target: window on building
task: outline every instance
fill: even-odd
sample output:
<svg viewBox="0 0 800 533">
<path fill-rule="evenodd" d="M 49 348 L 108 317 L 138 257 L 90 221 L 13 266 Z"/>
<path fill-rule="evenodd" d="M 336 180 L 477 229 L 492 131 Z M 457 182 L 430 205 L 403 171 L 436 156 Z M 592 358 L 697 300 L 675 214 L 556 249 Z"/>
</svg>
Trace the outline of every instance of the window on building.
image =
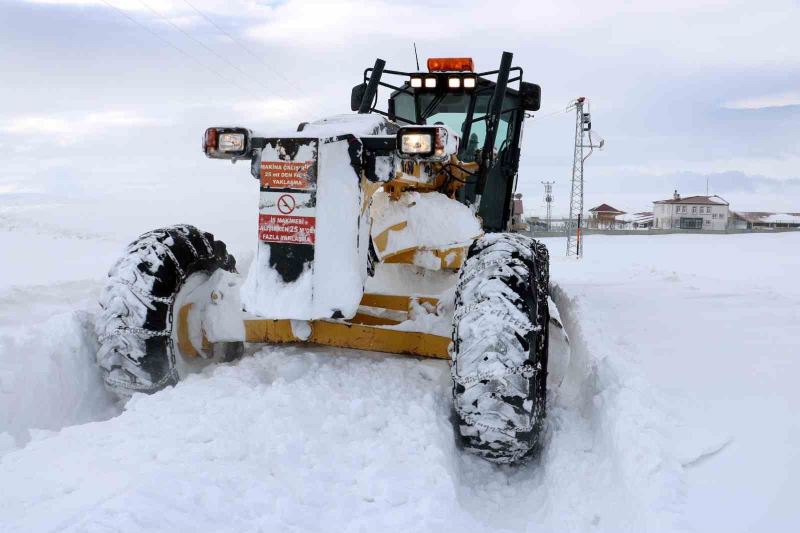
<svg viewBox="0 0 800 533">
<path fill-rule="evenodd" d="M 698 207 L 694 206 L 692 208 L 692 213 L 695 214 L 697 213 L 697 208 Z"/>
<path fill-rule="evenodd" d="M 680 229 L 702 229 L 703 218 L 680 218 Z"/>
<path fill-rule="evenodd" d="M 712 207 L 708 206 L 706 208 L 706 213 L 711 213 L 711 208 Z"/>
</svg>

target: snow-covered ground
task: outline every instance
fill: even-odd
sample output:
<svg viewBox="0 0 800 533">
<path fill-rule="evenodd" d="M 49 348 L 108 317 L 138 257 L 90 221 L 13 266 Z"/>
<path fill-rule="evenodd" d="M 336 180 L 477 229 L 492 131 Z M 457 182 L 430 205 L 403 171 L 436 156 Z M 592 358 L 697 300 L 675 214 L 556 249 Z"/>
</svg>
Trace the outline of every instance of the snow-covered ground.
<svg viewBox="0 0 800 533">
<path fill-rule="evenodd" d="M 19 198 L 0 204 L 0 492 L 0 531 L 658 531 L 797 531 L 800 518 L 795 502 L 800 476 L 800 377 L 800 233 L 749 235 L 592 236 L 586 240 L 586 256 L 580 263 L 561 258 L 564 241 L 550 238 L 554 295 L 571 338 L 571 363 L 565 384 L 550 397 L 547 445 L 539 458 L 517 467 L 497 467 L 460 452 L 453 435 L 449 373 L 446 363 L 316 347 L 267 347 L 234 364 L 211 368 L 153 397 L 136 397 L 122 410 L 105 394 L 93 366 L 95 343 L 91 332 L 97 294 L 109 265 L 138 232 L 171 222 L 192 222 L 226 240 L 241 262 L 248 262 L 255 231 L 255 190 L 248 196 L 236 190 L 209 200 L 150 204 L 147 218 L 131 208 L 137 192 L 112 202 Z"/>
</svg>

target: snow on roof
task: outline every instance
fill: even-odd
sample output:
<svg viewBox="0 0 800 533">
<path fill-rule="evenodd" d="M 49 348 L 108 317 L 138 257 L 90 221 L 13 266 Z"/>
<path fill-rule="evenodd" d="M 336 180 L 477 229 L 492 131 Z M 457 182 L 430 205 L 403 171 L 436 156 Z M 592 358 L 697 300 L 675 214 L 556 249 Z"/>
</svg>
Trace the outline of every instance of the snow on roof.
<svg viewBox="0 0 800 533">
<path fill-rule="evenodd" d="M 784 213 L 762 212 L 736 212 L 735 214 L 739 217 L 751 223 L 773 223 L 796 224 L 800 224 L 800 213 Z"/>
<path fill-rule="evenodd" d="M 650 222 L 654 220 L 654 214 L 651 212 L 638 212 L 638 213 L 617 215 L 614 219 L 620 222 L 631 223 L 643 223 Z"/>
<path fill-rule="evenodd" d="M 662 200 L 660 201 L 655 201 L 656 204 L 683 204 L 706 205 L 730 205 L 725 200 L 718 196 L 714 195 L 710 196 L 692 196 L 683 198 Z"/>
<path fill-rule="evenodd" d="M 776 213 L 765 217 L 764 221 L 770 223 L 800 223 L 800 214 L 780 213 Z"/>
<path fill-rule="evenodd" d="M 625 212 L 617 209 L 607 204 L 604 203 L 589 210 L 591 212 L 611 212 L 624 214 Z"/>
</svg>

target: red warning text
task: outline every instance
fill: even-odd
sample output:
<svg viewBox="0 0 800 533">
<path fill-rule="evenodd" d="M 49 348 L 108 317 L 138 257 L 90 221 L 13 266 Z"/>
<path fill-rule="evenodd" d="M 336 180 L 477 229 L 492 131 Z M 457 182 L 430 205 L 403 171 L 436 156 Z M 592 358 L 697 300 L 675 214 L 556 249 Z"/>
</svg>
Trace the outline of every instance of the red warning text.
<svg viewBox="0 0 800 533">
<path fill-rule="evenodd" d="M 301 216 L 289 216 L 265 214 L 259 214 L 259 239 L 264 242 L 283 243 L 306 244 L 314 245 L 315 241 L 315 217 Z"/>
<path fill-rule="evenodd" d="M 315 161 L 298 162 L 284 161 L 262 161 L 261 166 L 261 186 L 265 188 L 292 189 L 297 189 L 306 190 L 315 188 Z"/>
</svg>

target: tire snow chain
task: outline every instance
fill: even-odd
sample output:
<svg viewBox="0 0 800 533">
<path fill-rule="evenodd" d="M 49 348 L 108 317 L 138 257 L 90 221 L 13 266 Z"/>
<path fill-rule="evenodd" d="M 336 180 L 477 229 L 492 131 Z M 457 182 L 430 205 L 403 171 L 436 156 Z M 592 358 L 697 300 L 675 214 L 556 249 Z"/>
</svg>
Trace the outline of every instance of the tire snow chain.
<svg viewBox="0 0 800 533">
<path fill-rule="evenodd" d="M 120 283 L 125 286 L 136 296 L 141 300 L 141 299 L 153 301 L 166 304 L 171 304 L 171 298 L 167 297 L 160 297 L 152 295 L 147 294 L 143 292 L 132 283 L 130 283 L 123 281 Z"/>
<path fill-rule="evenodd" d="M 201 234 L 202 240 L 208 254 L 204 257 L 199 253 L 189 238 L 187 233 L 184 232 L 185 227 L 180 227 L 180 229 L 176 228 L 178 234 L 187 244 L 191 249 L 196 257 L 206 259 L 210 258 L 214 256 L 214 252 L 213 248 L 205 234 Z"/>
<path fill-rule="evenodd" d="M 455 409 L 463 419 L 463 420 L 469 424 L 480 428 L 487 431 L 496 431 L 505 433 L 514 432 L 524 432 L 531 431 L 535 425 L 531 423 L 523 426 L 515 426 L 511 428 L 500 428 L 489 426 L 475 420 L 473 412 L 466 412 L 460 409 Z M 514 456 L 515 457 L 508 462 L 515 460 L 528 452 L 526 449 L 525 451 Z"/>
<path fill-rule="evenodd" d="M 181 279 L 184 279 L 186 276 L 180 264 L 170 248 L 162 243 L 164 250 L 166 255 L 170 257 L 170 258 L 174 264 L 176 269 L 179 274 Z"/>
<path fill-rule="evenodd" d="M 143 328 L 133 326 L 117 327 L 110 332 L 99 337 L 102 343 L 109 338 L 118 336 L 122 333 L 130 332 L 142 338 L 165 337 L 170 337 L 171 333 L 165 330 L 150 330 Z"/>
<path fill-rule="evenodd" d="M 476 382 L 502 379 L 511 375 L 522 375 L 524 378 L 529 379 L 534 376 L 537 371 L 542 369 L 540 363 L 536 366 L 529 364 L 525 364 L 518 367 L 512 368 L 504 372 L 498 373 L 490 372 L 463 377 L 458 375 L 456 370 L 455 365 L 451 366 L 451 375 L 454 381 L 461 385 L 468 385 Z"/>
<path fill-rule="evenodd" d="M 106 377 L 105 381 L 110 384 L 120 388 L 136 392 L 140 392 L 144 389 L 137 387 L 132 383 L 124 380 L 120 380 L 108 377 Z M 168 372 L 158 381 L 152 384 L 145 390 L 154 389 L 158 390 L 171 381 L 175 377 L 173 368 L 173 371 Z M 126 370 L 122 367 L 117 367 L 124 371 Z M 138 382 L 138 378 L 136 378 Z"/>
<path fill-rule="evenodd" d="M 176 232 L 181 239 L 186 242 L 186 243 L 191 250 L 195 257 L 200 257 L 195 247 L 188 237 L 183 231 L 184 228 L 179 228 L 181 229 L 176 228 Z M 205 241 L 205 238 L 202 239 Z"/>
<path fill-rule="evenodd" d="M 506 320 L 507 323 L 519 330 L 527 332 L 532 331 L 541 331 L 541 326 L 532 324 L 529 320 L 522 321 L 512 316 L 511 312 L 505 311 L 498 311 L 494 309 L 483 313 L 492 315 Z M 467 314 L 476 311 L 486 301 L 485 299 L 461 308 L 454 314 L 454 321 L 459 322 Z"/>
<path fill-rule="evenodd" d="M 465 271 L 468 269 L 472 271 L 462 276 L 459 281 L 459 285 L 467 284 L 473 280 L 477 275 L 485 273 L 485 268 L 495 266 L 508 266 L 515 265 L 527 268 L 527 265 L 519 259 L 514 257 L 510 257 L 503 259 L 497 259 L 482 261 L 476 265 L 469 265 L 465 266 Z"/>
</svg>

